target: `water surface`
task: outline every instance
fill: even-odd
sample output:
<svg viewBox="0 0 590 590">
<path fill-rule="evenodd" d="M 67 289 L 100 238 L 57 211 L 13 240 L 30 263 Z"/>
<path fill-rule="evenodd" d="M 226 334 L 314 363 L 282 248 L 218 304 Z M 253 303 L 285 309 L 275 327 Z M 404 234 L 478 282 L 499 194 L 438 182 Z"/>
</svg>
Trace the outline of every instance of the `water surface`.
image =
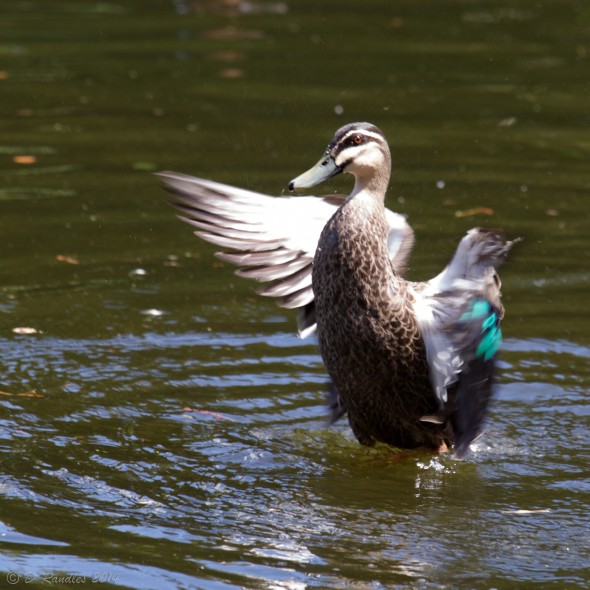
<svg viewBox="0 0 590 590">
<path fill-rule="evenodd" d="M 580 2 L 381 2 L 357 3 L 272 2 L 38 1 L 4 3 L 0 8 L 0 85 L 4 115 L 0 143 L 0 211 L 3 229 L 0 268 L 0 445 L 0 581 L 33 588 L 99 584 L 102 588 L 206 589 L 259 588 L 584 588 L 589 583 L 588 497 L 590 344 L 588 199 L 590 12 Z M 395 168 L 387 205 L 408 215 L 417 237 L 410 273 L 415 280 L 432 276 L 446 263 L 462 233 L 474 225 L 495 226 L 522 238 L 502 274 L 507 317 L 497 396 L 487 431 L 464 462 L 412 453 L 401 459 L 390 448 L 360 448 L 345 423 L 327 429 L 323 404 L 325 376 L 315 344 L 294 336 L 295 315 L 255 295 L 255 288 L 213 258 L 214 247 L 201 243 L 175 218 L 151 172 L 170 168 L 274 194 L 285 192 L 288 181 L 316 161 L 338 125 L 368 119 L 381 127 L 390 139 Z M 351 179 L 338 178 L 326 189 L 348 190 Z"/>
</svg>

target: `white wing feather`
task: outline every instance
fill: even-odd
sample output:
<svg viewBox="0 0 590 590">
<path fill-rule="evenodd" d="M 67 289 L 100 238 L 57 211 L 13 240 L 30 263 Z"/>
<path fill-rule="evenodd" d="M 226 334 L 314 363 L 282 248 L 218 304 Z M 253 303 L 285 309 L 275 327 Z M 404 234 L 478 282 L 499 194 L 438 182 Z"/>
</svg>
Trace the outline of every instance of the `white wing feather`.
<svg viewBox="0 0 590 590">
<path fill-rule="evenodd" d="M 312 263 L 322 229 L 344 200 L 344 196 L 334 195 L 320 198 L 311 196 L 274 197 L 212 181 L 173 172 L 160 172 L 159 176 L 165 187 L 173 196 L 171 203 L 179 210 L 181 219 L 196 228 L 196 235 L 207 241 L 230 251 L 216 253 L 222 260 L 238 265 L 237 275 L 268 283 L 258 292 L 262 295 L 275 297 L 279 305 L 288 308 L 310 307 L 314 299 L 311 282 Z M 388 249 L 395 268 L 401 274 L 405 268 L 414 240 L 414 233 L 402 215 L 386 210 L 386 217 L 390 226 Z M 304 338 L 315 330 L 313 318 L 301 318 L 299 335 Z"/>
</svg>

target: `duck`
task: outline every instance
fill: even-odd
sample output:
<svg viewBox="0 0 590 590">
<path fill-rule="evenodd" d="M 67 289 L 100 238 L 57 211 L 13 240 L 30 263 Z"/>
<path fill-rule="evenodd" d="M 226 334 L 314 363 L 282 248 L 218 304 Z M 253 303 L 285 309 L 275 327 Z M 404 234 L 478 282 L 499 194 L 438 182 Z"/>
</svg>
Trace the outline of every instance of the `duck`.
<svg viewBox="0 0 590 590">
<path fill-rule="evenodd" d="M 349 195 L 275 197 L 176 172 L 157 173 L 181 219 L 194 227 L 197 236 L 224 249 L 216 256 L 239 267 L 235 274 L 264 283 L 260 295 L 274 297 L 280 306 L 298 310 L 298 332 L 301 338 L 316 334 L 322 360 L 330 379 L 328 390 L 329 423 L 346 416 L 353 433 L 361 445 L 385 444 L 398 449 L 420 449 L 438 454 L 452 449 L 454 458 L 463 459 L 474 441 L 482 434 L 493 393 L 497 359 L 502 340 L 501 321 L 504 315 L 498 269 L 518 239 L 508 240 L 500 230 L 474 227 L 461 239 L 448 265 L 434 278 L 419 283 L 405 277 L 415 235 L 404 216 L 384 207 L 391 173 L 391 153 L 384 133 L 370 122 L 349 123 L 338 129 L 316 165 L 288 183 L 289 192 L 308 190 L 343 172 L 354 176 L 354 186 Z"/>
</svg>

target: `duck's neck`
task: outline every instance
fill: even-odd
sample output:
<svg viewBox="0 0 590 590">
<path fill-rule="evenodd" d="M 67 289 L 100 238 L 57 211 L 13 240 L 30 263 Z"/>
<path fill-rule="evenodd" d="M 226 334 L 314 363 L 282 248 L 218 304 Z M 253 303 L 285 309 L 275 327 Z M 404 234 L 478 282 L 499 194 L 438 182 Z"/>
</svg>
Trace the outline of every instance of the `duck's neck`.
<svg viewBox="0 0 590 590">
<path fill-rule="evenodd" d="M 352 258 L 357 257 L 362 262 L 368 255 L 374 262 L 386 266 L 373 282 L 378 283 L 380 278 L 384 280 L 389 273 L 389 256 L 387 248 L 387 241 L 389 229 L 385 215 L 384 198 L 388 177 L 383 177 L 380 181 L 373 176 L 367 184 L 357 177 L 355 188 L 334 219 L 339 228 L 338 239 L 343 248 Z M 361 264 L 351 265 L 353 275 L 357 273 L 354 267 L 358 266 L 362 273 L 363 269 Z"/>
<path fill-rule="evenodd" d="M 379 199 L 380 203 L 384 203 L 385 195 L 387 191 L 390 177 L 389 167 L 384 167 L 384 169 L 376 171 L 372 170 L 366 174 L 357 173 L 355 176 L 355 184 L 353 190 L 349 196 L 349 199 L 354 197 L 361 193 L 364 193 L 371 196 L 375 199 Z"/>
</svg>

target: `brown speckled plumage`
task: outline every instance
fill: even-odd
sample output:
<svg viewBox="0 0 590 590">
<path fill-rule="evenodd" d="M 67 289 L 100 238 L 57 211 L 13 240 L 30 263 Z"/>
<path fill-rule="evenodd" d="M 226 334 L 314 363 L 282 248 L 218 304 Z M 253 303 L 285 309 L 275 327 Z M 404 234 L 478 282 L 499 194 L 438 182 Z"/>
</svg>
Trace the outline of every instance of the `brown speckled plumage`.
<svg viewBox="0 0 590 590">
<path fill-rule="evenodd" d="M 421 417 L 436 411 L 437 403 L 430 380 L 424 347 L 412 308 L 412 296 L 405 287 L 405 283 L 397 277 L 387 256 L 386 243 L 387 226 L 384 219 L 383 204 L 370 198 L 361 196 L 347 201 L 326 225 L 320 238 L 312 275 L 321 354 L 356 436 L 361 443 L 370 445 L 377 441 L 404 448 L 423 446 L 436 449 L 444 442 L 450 444 L 442 425 L 420 422 Z"/>
</svg>

